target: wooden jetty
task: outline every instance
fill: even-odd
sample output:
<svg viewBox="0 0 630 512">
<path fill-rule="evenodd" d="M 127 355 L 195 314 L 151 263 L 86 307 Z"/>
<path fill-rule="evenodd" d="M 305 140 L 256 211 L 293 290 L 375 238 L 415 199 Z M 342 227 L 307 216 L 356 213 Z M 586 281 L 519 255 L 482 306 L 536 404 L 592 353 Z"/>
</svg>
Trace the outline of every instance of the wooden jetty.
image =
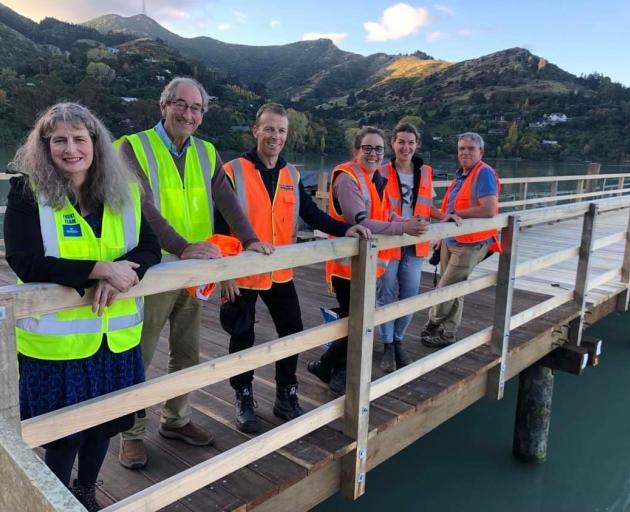
<svg viewBox="0 0 630 512">
<path fill-rule="evenodd" d="M 165 339 L 158 351 L 145 383 L 20 423 L 14 328 L 16 318 L 59 310 L 88 302 L 73 291 L 56 285 L 31 284 L 17 287 L 7 265 L 0 267 L 0 279 L 7 284 L 0 292 L 0 510 L 84 511 L 39 459 L 37 446 L 145 407 L 152 418 L 146 439 L 150 461 L 145 469 L 131 472 L 117 463 L 118 442 L 111 442 L 97 498 L 110 511 L 307 510 L 338 491 L 352 499 L 369 490 L 369 470 L 483 397 L 501 399 L 505 381 L 533 367 L 556 368 L 578 373 L 597 361 L 597 346 L 582 338 L 582 328 L 615 311 L 627 309 L 630 273 L 629 190 L 625 188 L 625 175 L 513 178 L 522 195 L 500 205 L 509 210 L 495 218 L 468 220 L 461 227 L 436 223 L 425 237 L 381 237 L 375 241 L 344 239 L 316 241 L 278 249 L 272 257 L 251 253 L 219 260 L 167 262 L 151 269 L 141 283 L 126 296 L 138 296 L 241 276 L 255 268 L 258 272 L 294 266 L 306 331 L 278 340 L 265 307 L 257 310 L 257 346 L 239 353 L 227 355 L 227 335 L 219 328 L 217 298 L 203 305 L 200 365 L 167 376 Z M 424 274 L 421 295 L 380 308 L 374 309 L 374 270 L 377 250 L 492 228 L 501 229 L 506 251 L 481 263 L 467 282 L 433 290 L 431 274 Z M 193 419 L 214 433 L 215 446 L 196 448 L 158 436 L 159 402 L 192 391 Z M 430 306 L 463 294 L 467 296 L 459 342 L 436 352 L 420 345 L 418 335 Z M 305 370 L 306 362 L 321 355 L 324 342 L 349 334 L 348 394 L 332 400 L 325 386 Z M 376 325 L 418 310 L 405 344 L 416 362 L 387 376 L 378 369 L 381 345 L 373 340 Z M 336 305 L 323 284 L 323 260 L 341 257 L 353 257 L 353 282 L 350 318 L 322 325 L 319 307 Z M 273 361 L 301 352 L 298 373 L 301 401 L 308 414 L 284 423 L 272 414 L 275 384 Z M 256 368 L 254 390 L 263 429 L 253 437 L 239 432 L 233 424 L 233 393 L 226 378 Z M 549 185 L 549 196 L 529 197 L 527 189 L 533 182 Z M 558 184 L 567 181 L 577 183 L 574 190 L 559 196 Z M 581 201 L 538 209 L 534 207 L 576 200 Z"/>
</svg>

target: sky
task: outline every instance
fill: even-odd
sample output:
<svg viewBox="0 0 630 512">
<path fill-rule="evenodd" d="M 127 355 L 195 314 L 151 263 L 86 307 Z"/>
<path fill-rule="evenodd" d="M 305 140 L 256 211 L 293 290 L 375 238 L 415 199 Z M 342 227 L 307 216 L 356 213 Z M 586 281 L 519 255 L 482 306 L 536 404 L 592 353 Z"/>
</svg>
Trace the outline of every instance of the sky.
<svg viewBox="0 0 630 512">
<path fill-rule="evenodd" d="M 627 35 L 630 24 L 630 2 L 626 0 L 581 1 L 577 0 L 490 1 L 436 0 L 440 3 L 382 0 L 276 0 L 272 2 L 256 0 L 94 0 L 0 0 L 4 4 L 21 14 L 37 21 L 46 16 L 77 23 L 105 14 L 113 13 L 128 16 L 141 13 L 144 2 L 147 14 L 168 29 L 184 37 L 207 36 L 226 42 L 253 45 L 273 45 L 323 37 L 331 38 L 341 49 L 365 55 L 381 52 L 390 54 L 411 53 L 419 50 L 439 59 L 450 61 L 462 61 L 513 47 L 523 47 L 574 74 L 602 73 L 617 82 L 630 86 L 630 40 Z"/>
</svg>

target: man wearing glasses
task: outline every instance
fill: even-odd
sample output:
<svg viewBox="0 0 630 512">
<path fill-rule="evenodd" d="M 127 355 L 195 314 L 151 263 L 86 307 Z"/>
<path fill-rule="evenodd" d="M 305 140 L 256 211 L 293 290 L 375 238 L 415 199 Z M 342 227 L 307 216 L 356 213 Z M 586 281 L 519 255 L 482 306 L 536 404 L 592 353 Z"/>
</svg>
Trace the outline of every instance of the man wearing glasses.
<svg viewBox="0 0 630 512">
<path fill-rule="evenodd" d="M 273 253 L 273 247 L 260 241 L 238 203 L 237 198 L 226 177 L 220 157 L 212 144 L 193 136 L 202 121 L 208 102 L 208 95 L 201 84 L 191 78 L 175 77 L 164 89 L 160 98 L 161 119 L 153 128 L 121 138 L 117 143 L 123 156 L 137 172 L 145 188 L 143 212 L 159 239 L 162 249 L 183 259 L 206 259 L 222 257 L 218 247 L 205 241 L 213 234 L 213 213 L 215 205 L 246 249 L 264 253 Z M 170 322 L 168 372 L 173 372 L 198 364 L 199 356 L 200 302 L 183 290 L 173 290 L 145 297 L 144 323 L 141 341 L 145 370 L 150 366 L 164 324 Z M 166 401 L 162 408 L 162 415 L 159 433 L 166 438 L 181 440 L 191 445 L 200 446 L 212 444 L 212 435 L 192 422 L 188 395 L 183 395 Z M 137 414 L 134 426 L 122 434 L 119 461 L 125 467 L 135 469 L 143 467 L 148 461 L 143 437 L 148 419 L 144 410 Z"/>
</svg>

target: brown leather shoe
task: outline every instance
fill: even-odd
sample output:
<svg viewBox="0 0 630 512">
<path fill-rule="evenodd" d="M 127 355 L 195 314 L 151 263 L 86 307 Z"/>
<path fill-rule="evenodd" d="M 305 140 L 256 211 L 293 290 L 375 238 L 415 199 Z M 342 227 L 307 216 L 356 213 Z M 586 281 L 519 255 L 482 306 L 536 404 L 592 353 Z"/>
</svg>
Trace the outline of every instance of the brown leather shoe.
<svg viewBox="0 0 630 512">
<path fill-rule="evenodd" d="M 121 437 L 119 455 L 118 460 L 121 465 L 129 469 L 138 469 L 144 467 L 147 463 L 147 453 L 142 439 L 132 439 L 126 440 Z"/>
<path fill-rule="evenodd" d="M 190 445 L 197 446 L 204 446 L 212 444 L 214 441 L 213 436 L 208 432 L 199 427 L 191 421 L 182 427 L 171 427 L 166 424 L 162 423 L 159 428 L 159 434 L 166 438 L 173 439 L 179 439 Z"/>
</svg>

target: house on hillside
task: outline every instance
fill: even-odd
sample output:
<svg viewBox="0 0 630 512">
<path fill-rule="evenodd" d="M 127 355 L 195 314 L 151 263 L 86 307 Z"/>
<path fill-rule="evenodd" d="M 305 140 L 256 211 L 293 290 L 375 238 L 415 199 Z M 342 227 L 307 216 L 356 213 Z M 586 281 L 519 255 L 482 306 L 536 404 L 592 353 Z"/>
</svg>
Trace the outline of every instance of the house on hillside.
<svg viewBox="0 0 630 512">
<path fill-rule="evenodd" d="M 547 123 L 548 124 L 554 125 L 558 123 L 563 123 L 568 121 L 568 117 L 563 113 L 552 113 L 550 114 L 545 114 L 543 117 Z"/>
</svg>

